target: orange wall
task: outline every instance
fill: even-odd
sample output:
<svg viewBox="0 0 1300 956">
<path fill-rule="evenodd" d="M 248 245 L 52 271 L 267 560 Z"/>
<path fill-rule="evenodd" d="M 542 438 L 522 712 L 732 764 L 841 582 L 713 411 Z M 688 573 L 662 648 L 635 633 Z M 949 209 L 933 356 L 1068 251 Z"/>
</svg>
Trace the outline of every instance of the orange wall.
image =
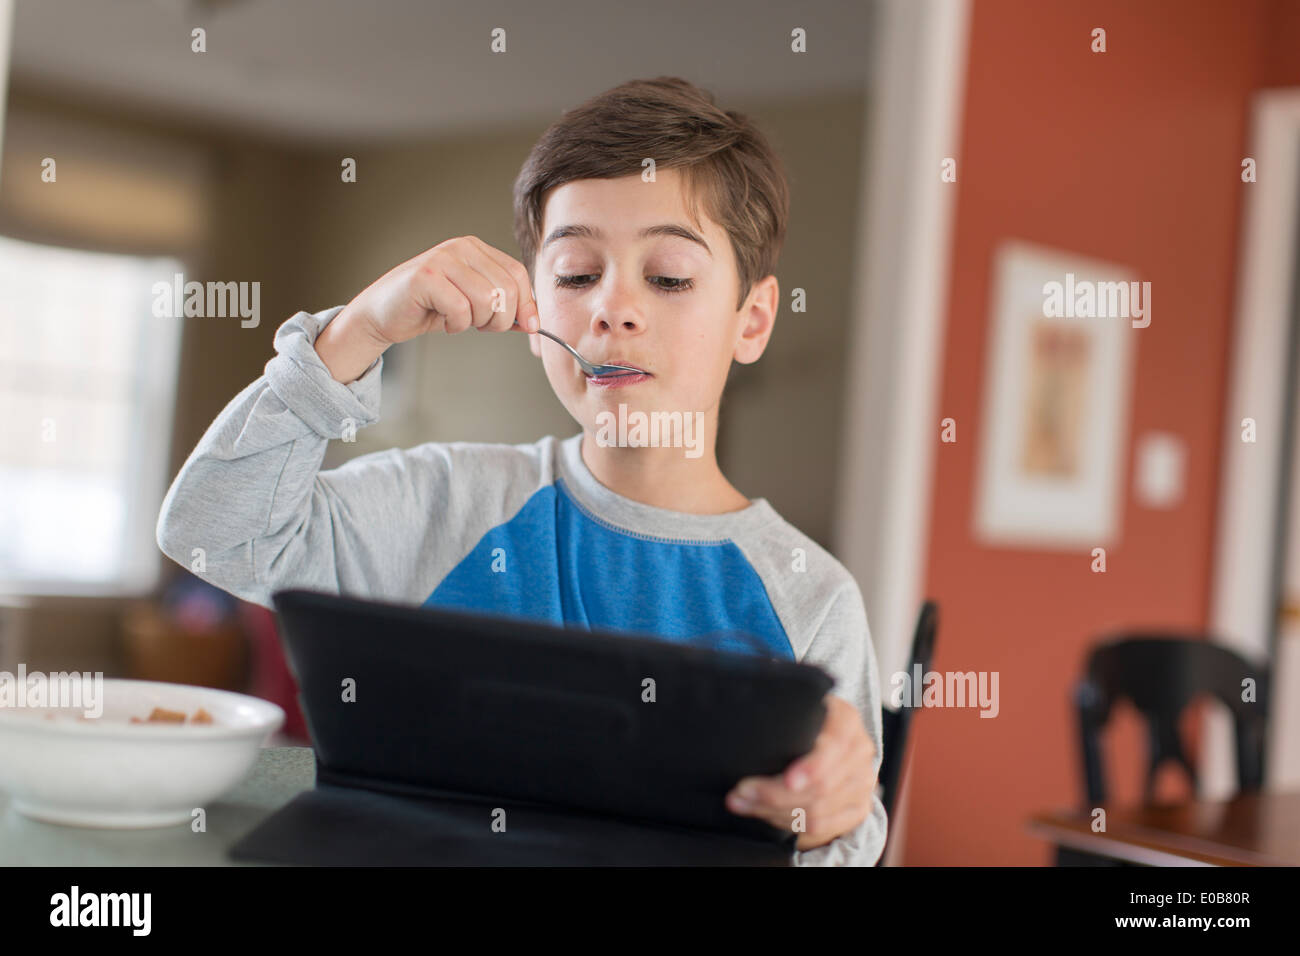
<svg viewBox="0 0 1300 956">
<path fill-rule="evenodd" d="M 1041 864 L 1051 862 L 1048 844 L 1026 833 L 1025 820 L 1035 810 L 1076 804 L 1084 793 L 1069 691 L 1094 637 L 1119 627 L 1205 628 L 1208 616 L 1218 476 L 1242 196 L 1240 162 L 1247 153 L 1249 97 L 1266 85 L 1300 84 L 1300 4 L 1283 0 L 1050 3 L 976 0 L 973 5 L 939 414 L 958 420 L 958 442 L 938 445 L 925 590 L 942 605 L 935 669 L 1000 671 L 1000 717 L 981 720 L 976 710 L 927 710 L 915 721 L 905 864 Z M 990 271 L 995 245 L 1012 236 L 1131 266 L 1152 285 L 1152 325 L 1138 330 L 1120 538 L 1107 554 L 1108 573 L 1092 574 L 1089 555 L 984 548 L 971 535 L 990 315 Z M 1143 509 L 1132 498 L 1132 452 L 1136 436 L 1153 429 L 1176 431 L 1188 447 L 1185 499 L 1171 512 Z M 1117 798 L 1137 799 L 1146 750 L 1136 718 L 1126 711 L 1117 720 L 1109 759 Z M 1090 31 L 1106 28 L 1108 53 L 1090 53 Z"/>
</svg>

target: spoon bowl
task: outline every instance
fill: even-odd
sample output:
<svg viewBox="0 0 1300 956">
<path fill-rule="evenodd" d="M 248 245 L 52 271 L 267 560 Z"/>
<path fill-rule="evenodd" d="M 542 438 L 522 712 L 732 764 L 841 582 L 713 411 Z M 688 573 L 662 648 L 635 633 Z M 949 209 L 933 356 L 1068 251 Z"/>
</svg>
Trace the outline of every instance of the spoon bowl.
<svg viewBox="0 0 1300 956">
<path fill-rule="evenodd" d="M 594 364 L 589 362 L 584 358 L 571 346 L 555 335 L 545 330 L 539 328 L 536 334 L 540 334 L 550 339 L 565 348 L 578 363 L 586 375 L 596 377 L 614 376 L 632 374 L 644 374 L 643 370 L 620 365 L 600 364 Z"/>
</svg>

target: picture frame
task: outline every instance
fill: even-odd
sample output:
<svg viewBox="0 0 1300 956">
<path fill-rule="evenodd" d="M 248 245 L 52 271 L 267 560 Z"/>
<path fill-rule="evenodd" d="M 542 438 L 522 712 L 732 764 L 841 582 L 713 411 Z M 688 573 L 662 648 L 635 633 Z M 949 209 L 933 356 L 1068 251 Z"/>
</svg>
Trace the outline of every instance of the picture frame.
<svg viewBox="0 0 1300 956">
<path fill-rule="evenodd" d="M 1016 239 L 1001 243 L 994 253 L 990 328 L 980 438 L 973 534 L 984 545 L 1022 549 L 1081 550 L 1112 546 L 1120 537 L 1124 494 L 1123 474 L 1128 444 L 1131 383 L 1138 323 L 1123 315 L 1062 315 L 1048 301 L 1052 282 L 1069 289 L 1086 283 L 1133 283 L 1136 277 L 1133 269 Z"/>
</svg>

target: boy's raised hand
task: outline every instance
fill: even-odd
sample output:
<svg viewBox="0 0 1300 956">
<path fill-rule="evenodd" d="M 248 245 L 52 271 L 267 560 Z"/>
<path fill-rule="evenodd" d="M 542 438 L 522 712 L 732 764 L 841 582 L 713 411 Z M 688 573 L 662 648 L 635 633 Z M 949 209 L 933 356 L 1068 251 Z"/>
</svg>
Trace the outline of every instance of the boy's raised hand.
<svg viewBox="0 0 1300 956">
<path fill-rule="evenodd" d="M 441 331 L 454 334 L 471 328 L 490 331 L 537 330 L 538 314 L 527 270 L 520 262 L 473 235 L 449 239 L 392 269 L 361 292 L 327 325 L 316 341 L 316 350 L 336 380 L 347 383 L 358 377 L 390 346 L 428 332 Z"/>
<path fill-rule="evenodd" d="M 854 704 L 836 695 L 826 694 L 827 716 L 811 751 L 794 762 L 779 776 L 742 778 L 727 796 L 727 807 L 736 814 L 761 818 L 782 829 L 790 828 L 800 818 L 805 828 L 795 842 L 799 851 L 821 846 L 859 826 L 871 813 L 876 781 L 872 768 L 876 748 Z"/>
</svg>

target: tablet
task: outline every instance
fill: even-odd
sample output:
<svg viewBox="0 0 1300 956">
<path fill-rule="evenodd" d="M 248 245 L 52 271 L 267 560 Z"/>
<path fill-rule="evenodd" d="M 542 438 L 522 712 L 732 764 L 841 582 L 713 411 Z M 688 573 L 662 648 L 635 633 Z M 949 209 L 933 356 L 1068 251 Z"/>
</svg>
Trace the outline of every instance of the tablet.
<svg viewBox="0 0 1300 956">
<path fill-rule="evenodd" d="M 793 849 L 795 833 L 726 810 L 724 796 L 744 776 L 777 774 L 810 750 L 826 716 L 823 699 L 834 679 L 815 666 L 742 653 L 694 647 L 647 635 L 552 625 L 527 619 L 388 603 L 297 589 L 276 592 L 272 599 L 316 754 L 318 784 L 356 787 L 396 795 L 494 805 L 508 813 L 552 810 L 740 836 Z"/>
</svg>

